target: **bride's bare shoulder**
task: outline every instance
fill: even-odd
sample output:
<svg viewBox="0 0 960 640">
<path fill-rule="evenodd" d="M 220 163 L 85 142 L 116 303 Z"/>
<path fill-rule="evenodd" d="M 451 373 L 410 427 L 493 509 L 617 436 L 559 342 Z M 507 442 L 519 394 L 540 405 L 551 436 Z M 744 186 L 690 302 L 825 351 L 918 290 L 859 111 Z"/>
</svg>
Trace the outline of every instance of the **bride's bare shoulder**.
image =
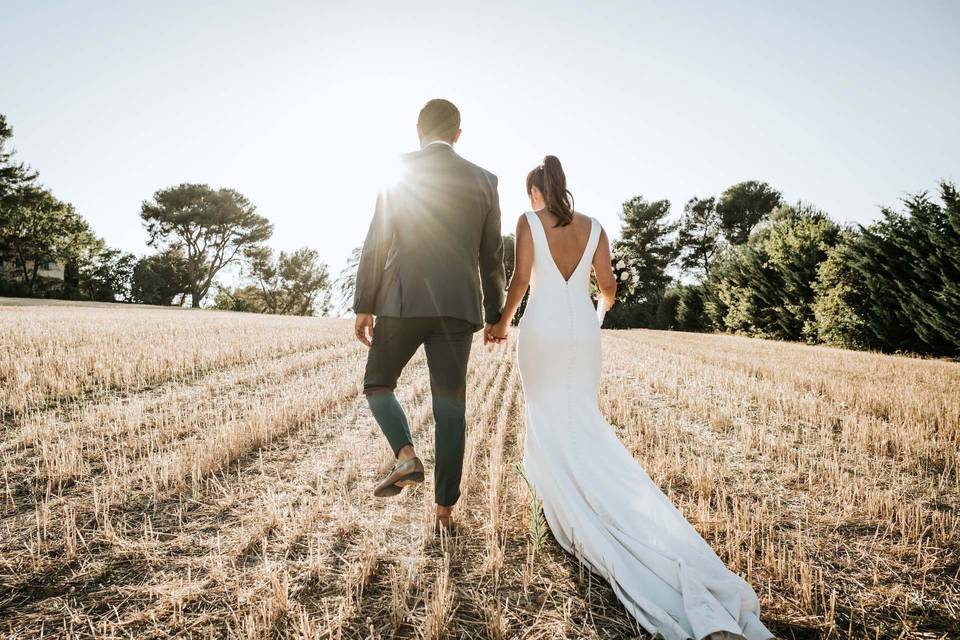
<svg viewBox="0 0 960 640">
<path fill-rule="evenodd" d="M 522 236 L 528 236 L 531 232 L 527 215 L 522 213 L 517 220 L 516 229 L 516 237 L 519 238 Z"/>
<path fill-rule="evenodd" d="M 581 212 L 575 211 L 574 214 L 574 219 L 579 226 L 583 227 L 587 227 L 591 225 L 593 218 Z"/>
</svg>

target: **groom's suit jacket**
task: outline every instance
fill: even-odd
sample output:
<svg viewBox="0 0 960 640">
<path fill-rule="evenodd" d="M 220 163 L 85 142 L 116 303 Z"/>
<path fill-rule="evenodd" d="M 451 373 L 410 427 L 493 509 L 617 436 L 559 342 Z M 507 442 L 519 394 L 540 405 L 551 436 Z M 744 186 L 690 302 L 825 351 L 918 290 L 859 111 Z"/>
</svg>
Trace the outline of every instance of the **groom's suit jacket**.
<svg viewBox="0 0 960 640">
<path fill-rule="evenodd" d="M 483 323 L 497 323 L 504 301 L 505 279 L 499 205 L 496 176 L 461 157 L 447 144 L 433 143 L 418 151 L 401 156 L 400 178 L 380 192 L 359 263 L 353 308 L 355 312 L 395 317 L 426 317 L 449 316 L 466 320 L 479 329 Z"/>
</svg>

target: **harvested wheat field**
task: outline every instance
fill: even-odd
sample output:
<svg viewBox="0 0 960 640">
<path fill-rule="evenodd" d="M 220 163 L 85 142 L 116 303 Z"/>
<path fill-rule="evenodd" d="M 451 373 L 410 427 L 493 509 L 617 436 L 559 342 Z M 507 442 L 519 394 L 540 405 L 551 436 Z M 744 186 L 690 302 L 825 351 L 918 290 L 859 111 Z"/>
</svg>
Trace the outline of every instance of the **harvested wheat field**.
<svg viewBox="0 0 960 640">
<path fill-rule="evenodd" d="M 11 638 L 645 638 L 602 581 L 593 578 L 546 535 L 518 466 L 524 437 L 522 397 L 511 343 L 473 350 L 468 401 L 469 434 L 459 515 L 466 531 L 458 538 L 437 540 L 430 529 L 431 483 L 388 501 L 374 499 L 370 490 L 390 464 L 390 453 L 359 392 L 365 349 L 353 339 L 349 321 L 112 306 L 0 305 L 0 517 L 0 636 Z M 734 337 L 639 331 L 605 332 L 602 408 L 625 444 L 724 560 L 757 589 L 765 623 L 782 638 L 960 638 L 960 365 Z M 419 354 L 407 369 L 399 394 L 429 468 L 433 433 L 425 360 Z"/>
</svg>

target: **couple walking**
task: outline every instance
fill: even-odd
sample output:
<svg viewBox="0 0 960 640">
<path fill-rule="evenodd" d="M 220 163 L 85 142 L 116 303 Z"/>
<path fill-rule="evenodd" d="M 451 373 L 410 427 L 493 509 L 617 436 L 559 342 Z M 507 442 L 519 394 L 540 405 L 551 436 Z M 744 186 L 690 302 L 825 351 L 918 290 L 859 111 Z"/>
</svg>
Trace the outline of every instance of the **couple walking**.
<svg viewBox="0 0 960 640">
<path fill-rule="evenodd" d="M 515 270 L 506 297 L 497 177 L 457 155 L 453 147 L 460 135 L 460 112 L 450 101 L 435 98 L 422 107 L 417 124 L 421 150 L 402 156 L 402 176 L 380 193 L 359 264 L 354 305 L 356 337 L 370 348 L 364 379 L 365 396 L 396 457 L 397 463 L 373 493 L 386 498 L 424 480 L 424 467 L 415 450 L 404 412 L 393 393 L 402 370 L 422 344 L 427 358 L 435 423 L 434 475 L 437 529 L 453 531 L 452 510 L 459 497 L 465 438 L 465 393 L 467 366 L 473 334 L 482 328 L 485 345 L 506 340 L 509 324 L 529 286 L 530 295 L 519 330 L 517 357 L 524 395 L 526 431 L 523 460 L 525 471 L 542 503 L 545 517 L 557 541 L 610 583 L 628 612 L 649 632 L 670 640 L 737 638 L 759 640 L 773 637 L 759 620 L 759 601 L 750 585 L 728 569 L 622 445 L 600 411 L 597 397 L 601 371 L 600 326 L 588 291 L 592 269 L 601 292 L 600 313 L 613 305 L 616 289 L 607 236 L 598 221 L 575 211 L 559 159 L 549 156 L 527 175 L 526 186 L 532 209 L 519 218 L 516 230 Z"/>
</svg>

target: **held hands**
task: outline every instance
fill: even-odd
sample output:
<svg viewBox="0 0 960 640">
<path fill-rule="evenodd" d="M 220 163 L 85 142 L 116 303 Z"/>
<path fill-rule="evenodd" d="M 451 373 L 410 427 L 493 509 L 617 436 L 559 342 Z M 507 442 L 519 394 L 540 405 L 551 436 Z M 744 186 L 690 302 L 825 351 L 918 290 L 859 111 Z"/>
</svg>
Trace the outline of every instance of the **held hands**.
<svg viewBox="0 0 960 640">
<path fill-rule="evenodd" d="M 355 335 L 359 341 L 370 348 L 372 342 L 374 327 L 374 318 L 372 314 L 358 313 L 355 320 Z"/>
<path fill-rule="evenodd" d="M 486 324 L 484 330 L 484 344 L 496 344 L 505 342 L 509 333 L 509 320 L 502 320 L 495 324 Z"/>
<path fill-rule="evenodd" d="M 371 314 L 357 314 L 355 321 L 355 336 L 362 343 L 368 347 L 371 347 L 374 331 L 374 316 Z M 494 325 L 486 324 L 484 328 L 484 345 L 505 342 L 509 331 L 509 323 L 504 320 Z"/>
</svg>

